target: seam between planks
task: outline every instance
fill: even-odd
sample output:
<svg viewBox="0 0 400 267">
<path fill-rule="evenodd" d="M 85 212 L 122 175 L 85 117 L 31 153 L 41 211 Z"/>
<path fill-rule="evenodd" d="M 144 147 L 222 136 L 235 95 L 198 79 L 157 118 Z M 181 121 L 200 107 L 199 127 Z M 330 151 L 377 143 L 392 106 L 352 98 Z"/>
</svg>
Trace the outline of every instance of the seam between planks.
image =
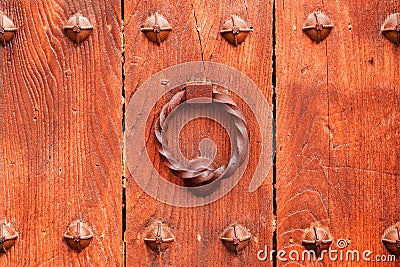
<svg viewBox="0 0 400 267">
<path fill-rule="evenodd" d="M 122 255 L 123 257 L 122 262 L 122 266 L 126 267 L 126 237 L 125 239 L 126 231 L 126 224 L 127 226 L 126 217 L 126 170 L 125 135 L 126 106 L 126 101 L 125 78 L 125 33 L 124 29 L 125 9 L 124 0 L 121 0 L 121 51 L 122 69 L 121 73 L 122 77 L 122 86 L 121 90 L 122 104 L 122 155 L 121 154 L 122 160 L 122 175 L 121 179 L 122 185 L 122 211 L 121 209 L 122 217 L 121 215 L 122 221 Z"/>
<path fill-rule="evenodd" d="M 272 97 L 273 113 L 272 127 L 273 131 L 272 152 L 273 150 L 273 180 L 272 184 L 273 200 L 273 229 L 272 240 L 273 250 L 277 252 L 277 192 L 276 187 L 277 179 L 276 156 L 277 158 L 276 151 L 276 141 L 277 129 L 276 125 L 277 113 L 277 109 L 276 105 L 277 103 L 276 99 L 277 93 L 276 94 L 277 80 L 277 76 L 276 71 L 277 73 L 276 56 L 276 20 L 276 0 L 273 2 L 272 17 L 272 80 L 271 78 L 273 91 Z M 273 255 L 273 267 L 277 267 L 277 256 L 275 252 Z"/>
</svg>

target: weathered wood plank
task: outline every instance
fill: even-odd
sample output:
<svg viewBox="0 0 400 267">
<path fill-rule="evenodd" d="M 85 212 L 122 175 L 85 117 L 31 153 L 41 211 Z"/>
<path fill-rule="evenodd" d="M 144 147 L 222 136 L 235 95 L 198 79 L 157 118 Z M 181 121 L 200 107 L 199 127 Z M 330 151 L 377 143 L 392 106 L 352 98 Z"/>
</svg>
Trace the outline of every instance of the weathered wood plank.
<svg viewBox="0 0 400 267">
<path fill-rule="evenodd" d="M 205 206 L 193 208 L 172 207 L 157 201 L 147 195 L 127 172 L 127 230 L 126 234 L 127 250 L 126 266 L 191 266 L 229 265 L 236 266 L 253 266 L 258 264 L 257 251 L 267 245 L 272 246 L 272 173 L 255 193 L 248 193 L 248 186 L 257 165 L 259 154 L 257 146 L 259 138 L 256 122 L 243 100 L 232 94 L 233 98 L 244 111 L 249 122 L 252 154 L 245 175 L 236 187 L 220 200 Z M 125 86 L 128 103 L 137 88 L 154 74 L 170 66 L 191 61 L 211 61 L 225 64 L 241 71 L 253 80 L 271 104 L 272 50 L 272 25 L 265 26 L 265 21 L 272 21 L 272 5 L 255 1 L 224 1 L 214 2 L 206 1 L 182 2 L 158 1 L 125 1 L 125 50 L 126 56 L 125 71 L 126 75 Z M 199 119 L 186 126 L 181 133 L 180 145 L 184 155 L 191 157 L 198 156 L 197 143 L 205 137 L 213 139 L 219 149 L 229 146 L 229 140 L 223 128 L 207 120 Z M 161 220 L 172 228 L 175 235 L 176 241 L 168 251 L 158 256 L 147 248 L 142 237 L 144 229 L 153 220 Z M 251 243 L 237 258 L 225 248 L 219 239 L 222 230 L 230 224 L 235 222 L 249 228 L 253 235 Z M 173 29 L 168 39 L 160 46 L 150 43 L 140 31 L 140 25 L 154 11 L 159 12 L 169 21 Z M 233 14 L 238 15 L 247 21 L 255 30 L 242 45 L 236 48 L 225 41 L 219 33 L 223 23 Z M 158 170 L 169 180 L 179 182 L 160 161 L 155 145 L 154 131 L 151 124 L 156 120 L 161 108 L 172 97 L 171 92 L 160 100 L 149 117 L 146 134 L 147 152 Z M 216 161 L 229 159 L 228 150 L 221 149 Z M 220 72 L 221 76 L 231 79 L 235 78 Z M 187 111 L 183 117 L 190 117 L 191 112 Z M 271 124 L 271 121 L 261 123 Z"/>
<path fill-rule="evenodd" d="M 0 258 L 0 266 L 117 266 L 122 265 L 122 238 L 121 197 L 122 113 L 121 90 L 122 85 L 121 58 L 121 7 L 119 1 L 80 1 L 56 0 L 51 1 L 1 1 L 0 7 L 19 27 L 17 38 L 9 45 L 0 48 L 2 60 L 1 67 L 2 86 L 0 90 L 2 118 L 1 125 L 1 153 L 4 159 L 0 186 L 2 202 L 0 213 L 20 232 L 16 246 Z M 63 240 L 63 234 L 74 219 L 80 219 L 89 224 L 95 235 L 90 246 L 79 254 L 71 250 Z M 63 25 L 76 11 L 87 17 L 95 27 L 92 36 L 79 46 L 74 45 L 63 33 Z"/>
<path fill-rule="evenodd" d="M 385 229 L 399 220 L 397 200 L 399 169 L 397 162 L 399 153 L 399 142 L 397 137 L 399 110 L 398 106 L 399 92 L 397 77 L 399 68 L 398 57 L 399 50 L 380 35 L 380 28 L 387 16 L 399 8 L 397 1 L 350 1 L 346 2 L 320 1 L 302 1 L 294 3 L 278 1 L 277 6 L 277 147 L 277 188 L 278 248 L 288 251 L 294 249 L 302 252 L 301 242 L 303 230 L 317 223 L 329 229 L 334 241 L 333 249 L 337 249 L 336 243 L 338 239 L 351 239 L 351 244 L 346 250 L 372 250 L 371 261 L 377 255 L 388 255 L 381 243 L 381 237 Z M 329 16 L 335 26 L 330 36 L 320 44 L 312 43 L 301 30 L 303 22 L 309 14 L 319 8 Z M 321 263 L 302 262 L 300 266 L 366 266 L 366 261 L 330 261 L 326 259 Z M 369 266 L 395 266 L 395 263 L 374 263 Z M 290 244 L 291 237 L 294 243 Z"/>
<path fill-rule="evenodd" d="M 190 3 L 183 1 L 177 3 L 168 1 L 151 1 L 147 2 L 137 1 L 125 1 L 125 77 L 126 104 L 130 100 L 135 90 L 154 74 L 166 68 L 186 61 L 201 60 L 200 48 L 195 29 Z M 179 218 L 172 207 L 159 203 L 145 193 L 135 182 L 126 168 L 126 223 L 127 227 L 125 235 L 126 247 L 126 266 L 142 266 L 163 265 L 176 265 L 178 261 L 186 264 L 186 258 L 178 259 L 175 255 L 183 256 L 181 252 L 175 252 L 177 246 L 172 246 L 171 250 L 160 258 L 147 249 L 141 236 L 146 226 L 154 220 L 159 220 L 176 229 L 174 233 L 178 241 L 179 246 L 187 246 L 187 241 L 181 240 L 183 236 L 190 236 L 186 228 L 174 224 Z M 155 12 L 165 17 L 173 28 L 167 40 L 159 46 L 150 42 L 140 30 L 140 25 Z M 150 147 L 155 145 L 153 135 L 149 133 L 150 139 Z M 158 155 L 153 150 L 151 156 Z M 178 229 L 181 234 L 177 234 Z"/>
</svg>

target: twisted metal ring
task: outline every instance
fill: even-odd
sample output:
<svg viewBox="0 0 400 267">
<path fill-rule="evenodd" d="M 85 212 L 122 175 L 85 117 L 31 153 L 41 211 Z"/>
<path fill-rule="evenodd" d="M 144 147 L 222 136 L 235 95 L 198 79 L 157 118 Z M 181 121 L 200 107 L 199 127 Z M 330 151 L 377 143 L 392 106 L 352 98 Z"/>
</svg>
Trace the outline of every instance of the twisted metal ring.
<svg viewBox="0 0 400 267">
<path fill-rule="evenodd" d="M 192 193 L 199 196 L 206 196 L 212 193 L 219 187 L 221 180 L 228 178 L 239 168 L 246 158 L 248 150 L 249 139 L 245 117 L 242 111 L 230 97 L 215 90 L 212 90 L 212 103 L 221 105 L 222 109 L 232 117 L 232 121 L 235 127 L 235 138 L 231 138 L 231 156 L 228 162 L 218 167 L 214 166 L 209 163 L 209 159 L 199 157 L 191 161 L 186 165 L 179 162 L 168 147 L 168 141 L 165 134 L 166 121 L 172 111 L 187 100 L 186 87 L 183 90 L 175 94 L 168 103 L 164 105 L 161 111 L 155 127 L 155 134 L 157 142 L 157 148 L 163 162 L 175 175 L 183 180 L 185 186 L 189 188 Z M 202 103 L 201 105 L 210 105 Z"/>
</svg>

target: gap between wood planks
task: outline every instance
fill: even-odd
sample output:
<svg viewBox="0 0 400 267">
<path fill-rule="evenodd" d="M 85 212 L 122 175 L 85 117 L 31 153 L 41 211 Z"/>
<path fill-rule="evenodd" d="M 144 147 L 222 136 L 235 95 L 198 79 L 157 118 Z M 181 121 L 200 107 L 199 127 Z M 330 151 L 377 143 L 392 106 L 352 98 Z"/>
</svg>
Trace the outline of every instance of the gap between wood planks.
<svg viewBox="0 0 400 267">
<path fill-rule="evenodd" d="M 126 163 L 125 158 L 126 160 L 125 153 L 125 123 L 126 117 L 125 113 L 126 109 L 126 101 L 125 78 L 125 28 L 124 30 L 125 9 L 124 0 L 121 0 L 121 50 L 122 72 L 121 70 L 122 76 L 122 90 L 121 94 L 123 103 L 122 104 L 122 138 L 122 164 L 122 207 L 122 248 L 123 258 L 122 263 L 124 267 L 126 266 L 126 241 L 125 237 L 126 231 Z"/>
<path fill-rule="evenodd" d="M 276 1 L 274 1 L 272 11 L 272 80 L 271 78 L 273 91 L 272 97 L 273 113 L 272 130 L 273 128 L 273 139 L 272 144 L 273 148 L 273 180 L 272 184 L 273 200 L 273 234 L 272 239 L 273 250 L 277 252 L 277 192 L 276 187 L 277 179 L 276 156 L 276 137 L 277 133 L 276 128 L 277 110 L 276 105 L 277 104 L 276 97 L 277 75 L 276 74 L 277 69 L 276 62 Z M 273 267 L 277 267 L 277 256 L 275 252 L 273 255 Z"/>
</svg>

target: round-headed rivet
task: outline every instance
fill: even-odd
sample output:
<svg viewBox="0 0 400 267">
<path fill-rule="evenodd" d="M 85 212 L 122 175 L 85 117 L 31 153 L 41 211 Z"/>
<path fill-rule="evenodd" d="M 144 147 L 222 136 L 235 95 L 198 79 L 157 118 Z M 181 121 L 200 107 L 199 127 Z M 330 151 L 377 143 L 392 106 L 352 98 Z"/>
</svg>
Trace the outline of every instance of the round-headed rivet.
<svg viewBox="0 0 400 267">
<path fill-rule="evenodd" d="M 171 243 L 175 240 L 174 236 L 172 233 L 170 228 L 166 225 L 159 221 L 155 221 L 147 228 L 144 234 L 143 238 L 146 244 L 150 249 L 158 254 L 166 250 L 170 247 Z"/>
<path fill-rule="evenodd" d="M 400 254 L 400 223 L 398 223 L 388 228 L 384 233 L 382 237 L 382 242 L 385 247 L 387 251 L 399 258 Z"/>
<path fill-rule="evenodd" d="M 15 25 L 11 19 L 6 16 L 0 10 L 0 43 L 4 46 L 7 44 L 5 43 L 12 41 L 14 38 L 18 29 Z"/>
<path fill-rule="evenodd" d="M 398 45 L 400 42 L 400 13 L 394 13 L 396 14 L 391 14 L 386 20 L 382 26 L 381 29 L 382 34 L 390 41 L 395 44 Z"/>
<path fill-rule="evenodd" d="M 169 35 L 172 30 L 172 28 L 164 17 L 156 12 L 154 14 L 145 21 L 141 27 L 141 30 L 150 41 L 159 45 L 168 38 Z"/>
<path fill-rule="evenodd" d="M 0 254 L 4 253 L 12 247 L 15 243 L 18 237 L 18 233 L 8 224 L 4 221 L 0 222 Z"/>
<path fill-rule="evenodd" d="M 253 31 L 252 27 L 249 28 L 244 20 L 237 16 L 233 15 L 232 14 L 231 18 L 226 21 L 223 26 L 221 31 L 220 32 L 221 34 L 227 41 L 235 46 L 237 46 L 245 41 L 249 33 Z"/>
<path fill-rule="evenodd" d="M 228 250 L 235 253 L 236 254 L 243 250 L 249 243 L 251 238 L 251 234 L 250 233 L 247 229 L 240 225 L 236 224 L 233 224 L 229 226 L 224 230 L 220 239 Z"/>
<path fill-rule="evenodd" d="M 316 12 L 310 14 L 305 22 L 303 27 L 303 31 L 308 35 L 310 39 L 318 43 L 322 42 L 323 40 L 327 38 L 334 26 L 326 15 L 320 11 L 316 11 Z"/>
<path fill-rule="evenodd" d="M 329 250 L 329 248 L 332 243 L 332 239 L 328 232 L 324 229 L 319 227 L 311 227 L 313 228 L 306 229 L 304 235 L 303 239 L 302 244 L 306 249 L 307 250 L 314 251 L 316 256 L 322 255 L 321 254 L 321 252 L 324 251 Z"/>
<path fill-rule="evenodd" d="M 64 237 L 68 245 L 79 252 L 81 251 L 89 245 L 93 237 L 93 233 L 92 232 L 87 225 L 79 220 L 76 220 L 70 224 L 65 234 L 64 233 Z"/>
<path fill-rule="evenodd" d="M 64 27 L 64 30 L 66 34 L 69 39 L 77 44 L 79 44 L 84 41 L 89 37 L 93 30 L 93 27 L 90 22 L 86 17 L 82 16 L 78 13 L 74 15 L 67 21 L 67 22 Z"/>
</svg>

